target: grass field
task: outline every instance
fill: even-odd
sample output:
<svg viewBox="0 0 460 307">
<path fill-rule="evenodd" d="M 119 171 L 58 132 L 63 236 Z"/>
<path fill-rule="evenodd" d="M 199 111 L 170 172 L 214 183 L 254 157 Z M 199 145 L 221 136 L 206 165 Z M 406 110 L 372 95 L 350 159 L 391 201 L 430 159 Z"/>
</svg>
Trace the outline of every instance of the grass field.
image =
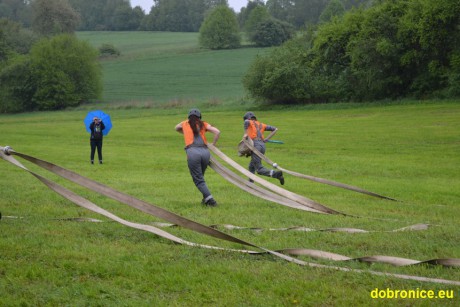
<svg viewBox="0 0 460 307">
<path fill-rule="evenodd" d="M 194 33 L 96 33 L 78 33 L 93 45 L 112 43 L 122 51 L 122 57 L 103 61 L 105 90 L 102 102 L 64 111 L 0 115 L 0 146 L 10 145 L 17 151 L 46 160 L 204 225 L 229 224 L 246 227 L 276 228 L 302 226 L 318 230 L 336 227 L 356 228 L 371 231 L 366 233 L 231 230 L 221 229 L 226 233 L 269 249 L 308 248 L 354 257 L 385 255 L 421 260 L 440 258 L 460 258 L 460 206 L 460 101 L 412 101 L 365 104 L 337 104 L 289 107 L 263 107 L 245 99 L 240 81 L 247 65 L 257 53 L 268 51 L 251 48 L 214 52 L 198 49 Z M 0 306 L 388 306 L 459 305 L 459 286 L 405 280 L 392 277 L 299 266 L 268 255 L 250 255 L 182 246 L 142 231 L 128 228 L 73 204 L 50 190 L 28 173 L 2 160 L 0 164 L 0 275 Z M 260 120 L 280 128 L 274 139 L 285 141 L 285 145 L 267 144 L 267 156 L 284 168 L 361 187 L 400 200 L 391 202 L 286 175 L 285 188 L 339 211 L 362 218 L 313 214 L 271 203 L 241 191 L 210 169 L 205 173 L 208 184 L 219 205 L 216 209 L 200 206 L 201 197 L 188 174 L 182 138 L 174 129 L 192 106 L 200 106 L 204 119 L 223 131 L 217 147 L 245 168 L 250 160 L 237 156 L 236 147 L 243 133 L 241 116 L 251 108 Z M 379 263 L 339 262 L 298 257 L 309 262 L 359 269 L 460 281 L 460 269 L 426 265 L 399 267 Z M 165 221 L 83 189 L 18 158 L 28 168 L 74 191 L 124 219 L 145 224 Z M 111 115 L 114 128 L 104 140 L 104 165 L 89 164 L 89 137 L 83 125 L 87 110 L 101 108 Z M 371 290 L 452 290 L 454 299 L 371 299 Z M 238 249 L 244 247 L 177 227 L 163 229 L 191 242 Z M 419 223 L 431 224 L 427 230 L 399 232 L 390 231 Z M 69 218 L 95 218 L 104 222 L 100 223 L 70 221 Z"/>
<path fill-rule="evenodd" d="M 110 110 L 115 127 L 104 142 L 104 165 L 90 165 L 88 139 L 82 121 L 86 111 L 73 111 L 0 116 L 1 146 L 10 145 L 16 150 L 47 160 L 205 225 L 222 224 L 264 228 L 298 226 L 320 229 L 335 227 L 353 227 L 377 232 L 358 234 L 319 232 L 228 230 L 223 231 L 258 245 L 273 249 L 299 247 L 323 250 L 353 257 L 384 255 L 423 260 L 438 258 L 460 258 L 459 235 L 460 164 L 459 158 L 460 144 L 458 139 L 460 107 L 458 102 L 414 102 L 400 105 L 337 105 L 331 109 L 313 108 L 258 111 L 260 119 L 281 128 L 275 139 L 284 140 L 284 145 L 268 144 L 268 156 L 285 168 L 358 186 L 399 199 L 402 202 L 391 202 L 287 176 L 285 187 L 340 211 L 367 218 L 356 218 L 318 215 L 280 206 L 241 192 L 210 169 L 205 176 L 220 207 L 210 209 L 200 206 L 201 198 L 190 179 L 186 165 L 182 137 L 172 129 L 187 114 L 185 109 L 152 109 Z M 0 220 L 0 293 L 3 305 L 105 305 L 146 306 L 187 305 L 249 306 L 312 305 L 433 305 L 458 304 L 459 287 L 303 267 L 268 256 L 252 256 L 187 247 L 170 243 L 151 234 L 125 227 L 76 206 L 56 195 L 27 173 L 1 160 L 0 191 L 0 210 L 4 216 L 20 217 Z M 236 144 L 241 137 L 241 117 L 244 111 L 204 111 L 204 118 L 223 130 L 219 148 L 245 167 L 249 160 L 236 155 Z M 351 262 L 340 263 L 302 258 L 308 261 L 364 269 L 455 280 L 460 281 L 460 270 L 430 266 L 394 267 L 388 265 Z M 125 219 L 146 223 L 160 220 L 77 187 L 24 162 L 31 169 L 72 189 Z M 374 288 L 401 290 L 453 290 L 455 299 L 399 299 L 374 301 L 369 295 Z M 190 241 L 226 247 L 241 248 L 179 227 L 165 230 Z M 385 232 L 417 223 L 430 223 L 431 227 L 425 231 Z M 99 218 L 105 223 L 75 222 L 60 220 L 75 217 Z"/>
<path fill-rule="evenodd" d="M 104 94 L 103 101 L 116 102 L 141 102 L 156 105 L 172 102 L 216 101 L 241 100 L 245 95 L 242 83 L 242 76 L 246 73 L 248 66 L 256 55 L 265 53 L 270 49 L 248 47 L 232 50 L 214 51 L 198 48 L 198 33 L 131 32 L 79 32 L 77 36 L 97 48 L 106 43 L 112 44 L 121 51 L 121 57 L 102 61 L 104 73 Z"/>
</svg>

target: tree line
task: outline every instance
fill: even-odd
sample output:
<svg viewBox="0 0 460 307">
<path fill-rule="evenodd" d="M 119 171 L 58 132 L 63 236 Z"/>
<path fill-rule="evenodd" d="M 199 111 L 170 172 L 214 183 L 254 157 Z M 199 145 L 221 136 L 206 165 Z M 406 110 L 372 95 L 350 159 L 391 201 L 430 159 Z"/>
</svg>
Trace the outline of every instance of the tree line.
<svg viewBox="0 0 460 307">
<path fill-rule="evenodd" d="M 259 46 L 273 46 L 280 45 L 293 37 L 296 26 L 289 22 L 300 21 L 296 7 L 307 4 L 320 7 L 325 5 L 329 0 L 310 0 L 296 1 L 268 0 L 266 4 L 261 0 L 249 1 L 247 6 L 238 15 L 228 7 L 228 0 L 152 0 L 152 10 L 147 14 L 139 7 L 132 8 L 129 1 L 119 0 L 0 0 L 0 112 L 16 112 L 36 110 L 55 110 L 77 105 L 87 101 L 99 99 L 102 92 L 101 69 L 97 59 L 101 54 L 114 55 L 120 53 L 112 46 L 105 45 L 96 50 L 84 42 L 79 41 L 73 34 L 75 30 L 125 30 L 200 31 L 200 46 L 212 49 L 236 48 L 240 46 L 242 30 L 247 32 L 249 39 Z M 363 1 L 354 0 L 357 4 Z"/>
<path fill-rule="evenodd" d="M 283 0 L 252 1 L 237 14 L 229 8 L 226 0 L 155 0 L 150 15 L 158 13 L 155 27 L 168 24 L 166 28 L 185 31 L 179 19 L 185 19 L 187 25 L 198 25 L 198 20 L 203 19 L 198 28 L 200 46 L 211 49 L 240 48 L 242 30 L 256 46 L 280 46 L 264 56 L 257 56 L 242 80 L 245 89 L 255 100 L 274 103 L 308 103 L 346 101 L 367 101 L 407 97 L 424 98 L 460 97 L 460 2 L 456 0 L 376 0 L 369 2 L 346 0 L 311 0 L 303 2 L 323 4 L 322 10 L 316 12 L 315 17 L 301 26 L 291 6 L 302 2 Z M 0 12 L 4 14 L 5 3 L 18 4 L 16 9 L 8 5 L 11 18 L 0 18 L 0 112 L 16 112 L 34 110 L 53 110 L 77 105 L 83 102 L 99 98 L 102 92 L 101 71 L 98 59 L 101 53 L 116 54 L 111 46 L 103 46 L 98 50 L 76 39 L 73 33 L 82 23 L 82 14 L 71 5 L 72 1 L 81 3 L 85 0 L 37 0 L 30 1 L 0 0 Z M 120 13 L 115 4 L 121 4 L 128 9 L 130 1 L 116 0 L 87 1 L 89 5 L 109 5 Z M 192 4 L 199 4 L 201 15 L 186 19 L 184 13 L 190 14 Z M 18 21 L 28 15 L 29 27 Z M 121 15 L 113 13 L 112 22 Z M 99 20 L 106 20 L 102 14 Z"/>
<path fill-rule="evenodd" d="M 152 6 L 150 11 L 146 12 L 139 6 L 131 7 L 130 1 L 122 0 L 73 0 L 59 1 L 49 0 L 53 5 L 67 13 L 70 8 L 73 12 L 72 22 L 76 22 L 75 31 L 155 31 L 190 32 L 198 32 L 208 12 L 219 5 L 228 5 L 227 0 L 152 0 Z M 262 6 L 266 7 L 267 11 L 273 18 L 290 24 L 297 29 L 310 24 L 315 24 L 319 21 L 319 17 L 331 0 L 254 0 L 248 2 L 238 15 L 239 24 L 242 29 L 251 12 L 255 7 Z M 33 23 L 33 5 L 36 0 L 0 0 L 0 18 L 7 18 L 17 22 L 29 29 Z M 346 10 L 365 4 L 369 4 L 373 0 L 342 0 L 341 2 Z"/>
</svg>

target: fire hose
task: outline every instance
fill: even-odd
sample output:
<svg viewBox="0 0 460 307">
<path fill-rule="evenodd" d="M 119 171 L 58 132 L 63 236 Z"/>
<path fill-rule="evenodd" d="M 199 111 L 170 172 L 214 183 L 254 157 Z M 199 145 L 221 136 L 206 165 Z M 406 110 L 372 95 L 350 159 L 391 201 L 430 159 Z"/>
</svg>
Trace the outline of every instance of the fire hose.
<svg viewBox="0 0 460 307">
<path fill-rule="evenodd" d="M 384 262 L 396 265 L 412 265 L 425 263 L 456 267 L 460 267 L 460 259 L 452 258 L 421 261 L 395 257 L 379 256 L 352 258 L 332 253 L 307 249 L 293 249 L 271 250 L 248 242 L 185 218 L 154 205 L 145 202 L 127 194 L 123 193 L 90 179 L 51 163 L 25 154 L 14 151 L 11 147 L 0 147 L 0 158 L 28 172 L 54 191 L 75 204 L 92 211 L 105 216 L 126 226 L 150 232 L 176 243 L 205 248 L 226 250 L 251 254 L 258 254 L 267 253 L 293 263 L 304 266 L 333 269 L 348 272 L 365 273 L 402 279 L 456 285 L 460 285 L 460 281 L 449 280 L 408 275 L 347 268 L 306 262 L 290 256 L 306 255 L 313 256 L 323 256 L 334 261 L 345 261 L 354 260 L 370 262 Z M 229 249 L 189 242 L 153 226 L 140 224 L 127 221 L 99 207 L 95 204 L 52 181 L 28 169 L 11 155 L 18 156 L 42 168 L 60 176 L 72 182 L 149 214 L 186 228 L 220 239 L 262 250 L 261 252 L 246 250 Z"/>
</svg>

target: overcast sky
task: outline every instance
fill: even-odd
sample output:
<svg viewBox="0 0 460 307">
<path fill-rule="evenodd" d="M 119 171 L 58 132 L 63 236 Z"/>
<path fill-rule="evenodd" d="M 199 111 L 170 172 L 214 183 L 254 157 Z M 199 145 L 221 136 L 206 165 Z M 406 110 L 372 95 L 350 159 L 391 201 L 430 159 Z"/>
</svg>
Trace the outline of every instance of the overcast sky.
<svg viewBox="0 0 460 307">
<path fill-rule="evenodd" d="M 137 6 L 141 6 L 144 10 L 147 15 L 150 11 L 150 9 L 153 4 L 153 0 L 131 0 L 131 6 L 133 7 Z M 247 4 L 248 0 L 228 0 L 229 6 L 235 10 L 236 12 L 240 12 L 241 7 L 245 7 Z"/>
</svg>

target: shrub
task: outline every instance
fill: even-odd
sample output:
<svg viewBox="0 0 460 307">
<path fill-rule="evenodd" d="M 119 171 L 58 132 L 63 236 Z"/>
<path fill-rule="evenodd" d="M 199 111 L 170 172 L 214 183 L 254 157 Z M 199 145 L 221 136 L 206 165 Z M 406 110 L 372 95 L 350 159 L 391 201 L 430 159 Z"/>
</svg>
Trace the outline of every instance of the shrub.
<svg viewBox="0 0 460 307">
<path fill-rule="evenodd" d="M 97 60 L 98 52 L 87 43 L 79 40 L 73 35 L 64 34 L 48 39 L 43 39 L 33 46 L 30 54 L 33 79 L 37 89 L 33 96 L 33 101 L 40 110 L 53 110 L 60 109 L 70 106 L 75 106 L 85 101 L 99 98 L 102 89 L 101 74 L 101 70 Z"/>
<path fill-rule="evenodd" d="M 99 54 L 101 57 L 114 56 L 120 56 L 121 53 L 114 45 L 110 44 L 102 44 L 99 48 Z"/>
<path fill-rule="evenodd" d="M 294 33 L 294 27 L 287 23 L 276 19 L 270 18 L 270 19 L 263 21 L 256 26 L 252 34 L 251 39 L 256 45 L 261 47 L 278 46 L 290 39 L 291 39 Z"/>
</svg>

